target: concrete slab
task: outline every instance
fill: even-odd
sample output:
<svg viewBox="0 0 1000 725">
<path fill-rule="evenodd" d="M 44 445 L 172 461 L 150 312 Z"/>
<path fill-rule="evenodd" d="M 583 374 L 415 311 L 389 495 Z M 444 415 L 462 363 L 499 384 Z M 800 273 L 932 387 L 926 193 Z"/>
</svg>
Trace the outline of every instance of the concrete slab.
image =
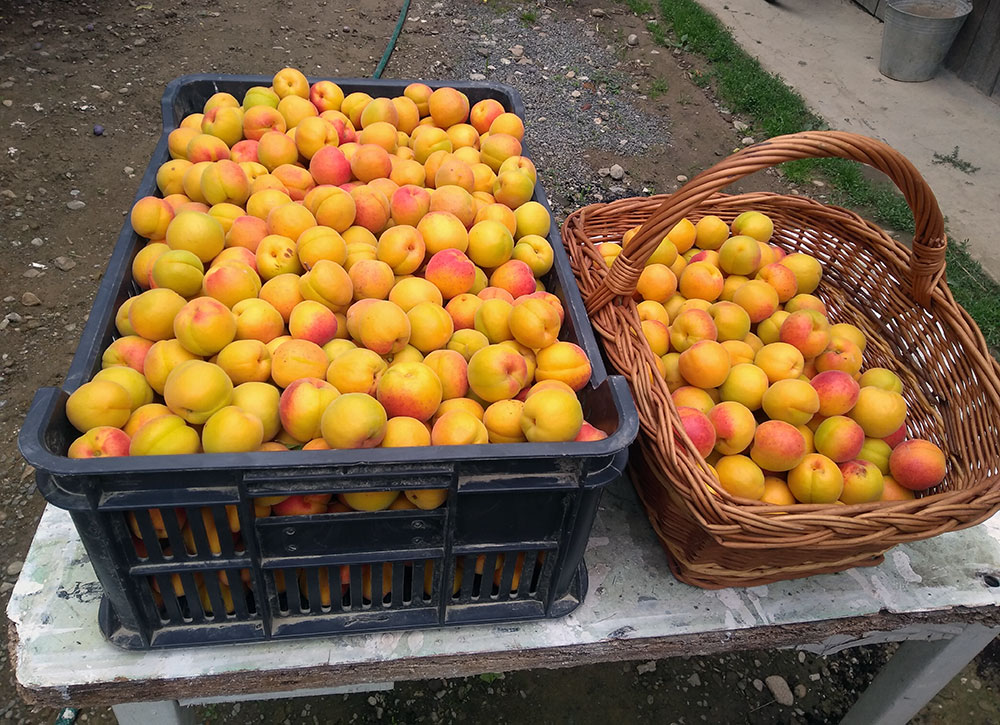
<svg viewBox="0 0 1000 725">
<path fill-rule="evenodd" d="M 901 83 L 882 76 L 878 70 L 883 24 L 849 0 L 779 0 L 774 5 L 761 0 L 698 0 L 730 29 L 737 41 L 769 71 L 778 74 L 806 100 L 810 107 L 834 128 L 878 137 L 905 154 L 926 177 L 947 219 L 950 238 L 969 240 L 970 251 L 994 278 L 1000 280 L 1000 252 L 995 215 L 1000 201 L 1000 105 L 943 69 L 935 79 L 920 83 Z M 981 168 L 970 175 L 948 164 L 933 163 L 934 154 L 949 155 L 958 145 L 959 157 Z"/>
</svg>

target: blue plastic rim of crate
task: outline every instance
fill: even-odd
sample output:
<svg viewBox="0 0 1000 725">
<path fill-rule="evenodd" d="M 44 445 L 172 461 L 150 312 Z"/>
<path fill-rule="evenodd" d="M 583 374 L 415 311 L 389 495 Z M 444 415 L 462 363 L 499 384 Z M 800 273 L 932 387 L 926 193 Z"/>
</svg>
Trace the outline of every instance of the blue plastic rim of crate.
<svg viewBox="0 0 1000 725">
<path fill-rule="evenodd" d="M 638 416 L 625 379 L 607 374 L 555 223 L 549 234 L 555 265 L 543 281 L 567 311 L 560 338 L 580 344 L 592 362 L 592 380 L 580 393 L 586 419 L 609 435 L 600 441 L 131 457 L 78 460 L 64 456 L 76 433 L 64 415 L 66 397 L 101 368 L 101 354 L 118 334 L 113 321 L 120 303 L 139 291 L 131 279 L 131 261 L 145 242 L 125 223 L 117 241 L 63 387 L 38 390 L 19 436 L 20 451 L 35 468 L 39 491 L 54 505 L 70 510 L 104 590 L 100 623 L 109 640 L 124 647 L 140 649 L 524 619 L 564 615 L 580 604 L 587 588 L 583 555 L 602 491 L 624 471 L 628 447 L 638 433 Z M 438 509 L 255 518 L 253 504 L 256 497 L 425 488 L 449 489 L 446 503 Z M 188 75 L 169 83 L 162 98 L 163 131 L 135 197 L 157 195 L 155 172 L 168 158 L 167 135 L 217 91 L 240 97 L 253 85 L 270 85 L 270 76 Z M 430 87 L 455 86 L 474 102 L 492 97 L 523 118 L 520 94 L 508 86 L 481 82 L 425 81 Z M 409 80 L 331 79 L 345 91 L 389 97 L 401 95 Z M 536 184 L 534 199 L 549 208 L 541 184 Z"/>
</svg>

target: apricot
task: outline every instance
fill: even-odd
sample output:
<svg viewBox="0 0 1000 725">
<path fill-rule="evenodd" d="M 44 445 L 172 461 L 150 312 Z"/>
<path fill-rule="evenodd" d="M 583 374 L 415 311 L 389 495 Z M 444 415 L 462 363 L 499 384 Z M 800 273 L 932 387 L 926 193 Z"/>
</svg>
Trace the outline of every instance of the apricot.
<svg viewBox="0 0 1000 725">
<path fill-rule="evenodd" d="M 249 265 L 242 263 L 229 262 L 212 267 L 205 273 L 202 286 L 205 295 L 218 301 L 231 310 L 240 301 L 257 298 L 261 288 L 261 280 L 257 273 Z"/>
<path fill-rule="evenodd" d="M 859 452 L 856 457 L 861 460 L 868 461 L 876 465 L 883 474 L 889 474 L 889 459 L 893 449 L 883 440 L 871 438 L 865 438 L 864 442 Z"/>
<path fill-rule="evenodd" d="M 662 303 L 667 301 L 677 290 L 677 279 L 668 266 L 661 264 L 649 264 L 643 269 L 636 286 L 636 290 L 643 300 L 650 300 Z"/>
<path fill-rule="evenodd" d="M 537 290 L 534 274 L 529 266 L 523 261 L 516 259 L 511 259 L 493 270 L 489 278 L 489 285 L 507 290 L 515 300 L 522 295 L 531 294 Z"/>
<path fill-rule="evenodd" d="M 685 267 L 679 278 L 678 287 L 681 294 L 688 299 L 694 298 L 701 299 L 711 302 L 717 300 L 721 294 L 724 284 L 723 276 L 720 270 L 708 262 L 694 262 Z"/>
<path fill-rule="evenodd" d="M 118 383 L 110 380 L 98 380 L 85 383 L 70 395 L 66 404 L 66 414 L 71 424 L 83 434 L 94 428 L 103 427 L 120 428 L 126 423 L 134 409 L 132 403 L 132 396 L 128 390 Z"/>
<path fill-rule="evenodd" d="M 789 471 L 800 463 L 807 453 L 806 442 L 802 434 L 795 426 L 781 420 L 769 420 L 760 424 L 756 430 L 750 456 L 762 469 L 772 471 Z"/>
<path fill-rule="evenodd" d="M 724 455 L 738 454 L 746 449 L 753 439 L 756 428 L 756 422 L 752 412 L 745 406 L 739 403 L 731 401 L 717 403 L 709 412 L 708 416 L 716 431 L 717 439 L 715 450 Z"/>
<path fill-rule="evenodd" d="M 71 443 L 66 456 L 74 459 L 85 458 L 95 458 L 125 456 L 129 455 L 130 437 L 123 430 L 110 426 L 100 426 L 87 431 Z"/>
<path fill-rule="evenodd" d="M 468 391 L 467 362 L 459 352 L 452 350 L 441 349 L 430 352 L 422 362 L 436 374 L 442 386 L 442 399 L 445 400 L 464 397 Z"/>
<path fill-rule="evenodd" d="M 800 503 L 832 503 L 840 499 L 844 486 L 843 474 L 835 462 L 822 454 L 812 453 L 805 456 L 799 464 L 788 472 L 788 488 Z"/>
<path fill-rule="evenodd" d="M 489 434 L 484 423 L 471 413 L 461 410 L 454 410 L 444 414 L 434 422 L 431 433 L 431 445 L 459 445 L 484 444 L 489 442 Z"/>
<path fill-rule="evenodd" d="M 489 166 L 494 172 L 498 174 L 501 164 L 509 158 L 522 155 L 522 146 L 519 140 L 509 134 L 499 133 L 490 133 L 485 139 L 481 137 L 480 142 L 480 155 L 482 162 Z"/>
<path fill-rule="evenodd" d="M 291 95 L 297 96 L 308 99 L 310 92 L 308 81 L 304 75 L 298 69 L 287 67 L 278 71 L 274 76 L 272 80 L 272 87 L 274 92 L 280 100 Z"/>
<path fill-rule="evenodd" d="M 573 440 L 578 434 L 583 422 L 583 413 L 581 404 L 575 393 L 553 388 L 540 391 L 529 397 L 524 403 L 521 413 L 520 421 L 521 429 L 526 439 L 531 442 L 560 442 Z"/>
<path fill-rule="evenodd" d="M 856 326 L 846 323 L 839 323 L 831 326 L 831 337 L 838 336 L 847 338 L 857 346 L 863 353 L 866 347 L 867 341 L 864 333 Z"/>
<path fill-rule="evenodd" d="M 708 311 L 712 318 L 716 328 L 718 341 L 735 340 L 742 340 L 749 333 L 751 323 L 748 315 L 742 307 L 732 302 L 720 301 L 711 305 Z"/>
<path fill-rule="evenodd" d="M 477 352 L 490 344 L 486 336 L 482 333 L 474 329 L 457 329 L 447 345 L 447 349 L 458 351 L 468 361 Z"/>
<path fill-rule="evenodd" d="M 803 294 L 810 294 L 816 290 L 822 276 L 822 266 L 814 257 L 801 253 L 792 253 L 781 259 L 778 263 L 790 269 L 795 275 L 798 293 Z"/>
<path fill-rule="evenodd" d="M 314 264 L 313 268 L 297 280 L 299 298 L 317 301 L 335 311 L 350 304 L 353 297 L 353 283 L 348 273 L 341 265 L 329 260 L 319 260 Z M 264 298 L 264 289 L 260 295 Z M 275 305 L 281 312 L 282 308 Z"/>
<path fill-rule="evenodd" d="M 336 398 L 328 405 L 321 418 L 321 434 L 331 449 L 370 448 L 378 446 L 386 435 L 387 418 L 386 411 L 376 399 L 368 395 L 360 393 L 347 393 Z M 354 506 L 348 499 L 348 505 Z M 391 500 L 384 505 L 390 505 Z"/>
<path fill-rule="evenodd" d="M 199 360 L 189 360 L 181 363 L 171 370 L 164 385 L 163 397 L 168 408 L 187 422 L 193 424 L 203 424 L 218 410 L 230 404 L 232 397 L 233 383 L 220 366 Z"/>
<path fill-rule="evenodd" d="M 279 387 L 286 388 L 299 378 L 308 377 L 324 379 L 328 364 L 326 356 L 321 347 L 310 341 L 298 339 L 291 339 L 278 344 L 272 352 L 271 378 Z"/>
<path fill-rule="evenodd" d="M 168 227 L 174 216 L 173 210 L 165 200 L 156 197 L 148 196 L 137 201 L 131 210 L 130 221 L 132 228 L 138 235 L 151 240 L 160 240 L 164 238 Z"/>
<path fill-rule="evenodd" d="M 708 391 L 689 385 L 684 385 L 671 392 L 671 397 L 676 407 L 690 407 L 706 414 L 720 401 L 718 394 L 713 397 Z"/>
<path fill-rule="evenodd" d="M 462 93 L 450 87 L 444 87 L 434 90 L 430 95 L 427 102 L 428 112 L 436 125 L 440 128 L 446 129 L 453 125 L 465 122 L 469 118 L 470 107 L 468 98 Z"/>
<path fill-rule="evenodd" d="M 766 476 L 764 483 L 765 491 L 760 500 L 763 502 L 781 506 L 787 506 L 796 504 L 797 502 L 788 487 L 787 483 L 783 480 L 779 478 L 771 476 Z"/>
<path fill-rule="evenodd" d="M 703 457 L 707 457 L 715 447 L 717 438 L 715 429 L 707 415 L 702 411 L 688 406 L 678 406 L 677 412 L 686 433 L 698 452 Z"/>
<path fill-rule="evenodd" d="M 761 280 L 749 280 L 734 291 L 732 301 L 744 309 L 749 316 L 752 323 L 756 324 L 767 318 L 777 310 L 779 302 L 777 293 L 773 287 Z"/>
<path fill-rule="evenodd" d="M 366 347 L 381 355 L 394 354 L 399 352 L 408 344 L 411 333 L 411 326 L 405 312 L 393 303 L 383 300 L 374 300 L 370 306 L 366 308 L 359 321 L 359 341 Z"/>
<path fill-rule="evenodd" d="M 210 297 L 199 297 L 187 303 L 176 315 L 173 322 L 174 334 L 183 347 L 195 355 L 204 356 L 214 355 L 236 338 L 236 318 L 226 305 Z"/>
<path fill-rule="evenodd" d="M 181 211 L 173 218 L 167 228 L 165 238 L 167 246 L 175 250 L 186 250 L 193 253 L 204 263 L 210 262 L 225 247 L 225 235 L 222 225 L 209 214 L 193 211 Z"/>
<path fill-rule="evenodd" d="M 814 445 L 817 451 L 838 463 L 852 460 L 857 458 L 865 441 L 865 434 L 861 427 L 851 419 L 841 415 L 837 415 L 824 419 L 815 430 L 814 437 Z"/>
<path fill-rule="evenodd" d="M 916 499 L 913 491 L 902 486 L 889 475 L 883 475 L 883 492 L 880 501 L 903 501 Z"/>
<path fill-rule="evenodd" d="M 721 343 L 730 356 L 731 366 L 748 363 L 751 364 L 754 362 L 755 352 L 751 345 L 741 340 L 726 340 Z"/>
<path fill-rule="evenodd" d="M 231 404 L 245 411 L 254 415 L 262 422 L 263 430 L 263 440 L 269 441 L 277 435 L 281 428 L 279 412 L 280 392 L 277 388 L 269 383 L 257 382 L 247 382 L 236 386 L 233 390 Z"/>
<path fill-rule="evenodd" d="M 490 345 L 473 353 L 469 360 L 467 372 L 469 386 L 475 395 L 489 403 L 514 397 L 528 382 L 528 370 L 526 360 L 514 350 L 500 345 Z"/>
<path fill-rule="evenodd" d="M 560 327 L 560 320 L 558 314 L 551 305 L 541 299 L 525 299 L 517 302 L 509 312 L 509 330 L 514 339 L 529 348 L 538 349 L 548 347 L 556 342 Z M 490 305 L 495 304 L 498 300 L 489 300 L 480 309 L 480 313 Z"/>
<path fill-rule="evenodd" d="M 491 404 L 485 411 L 483 415 L 483 423 L 487 430 L 490 443 L 512 443 L 523 442 L 527 440 L 521 427 L 521 417 L 523 412 L 524 402 L 517 400 L 501 400 Z"/>
<path fill-rule="evenodd" d="M 694 386 L 704 388 L 713 388 L 723 384 L 730 372 L 730 362 L 728 353 L 717 341 L 703 340 L 696 343 L 680 354 L 679 363 L 679 370 L 684 379 Z"/>
<path fill-rule="evenodd" d="M 317 184 L 322 184 L 338 186 L 349 182 L 352 176 L 351 165 L 342 149 L 335 146 L 326 145 L 316 151 L 309 162 L 308 169 Z"/>
<path fill-rule="evenodd" d="M 831 370 L 819 373 L 812 378 L 810 383 L 816 390 L 820 400 L 819 414 L 824 416 L 845 415 L 855 406 L 860 390 L 858 383 L 848 374 L 842 371 Z"/>
<path fill-rule="evenodd" d="M 133 412 L 126 423 L 121 430 L 130 437 L 143 425 L 150 420 L 159 416 L 171 414 L 169 409 L 164 405 L 157 403 L 149 403 L 138 408 Z"/>
<path fill-rule="evenodd" d="M 388 367 L 387 363 L 375 352 L 361 347 L 346 351 L 329 362 L 325 378 L 342 393 L 348 393 L 355 392 L 375 395 L 378 382 Z"/>
<path fill-rule="evenodd" d="M 718 333 L 714 321 L 709 313 L 703 310 L 695 309 L 688 309 L 678 314 L 670 328 L 670 338 L 673 349 L 679 352 L 683 352 L 698 342 L 707 340 L 716 341 Z"/>
<path fill-rule="evenodd" d="M 198 453 L 201 449 L 201 442 L 198 432 L 187 425 L 186 421 L 178 415 L 168 414 L 151 419 L 139 428 L 131 438 L 129 452 L 129 456 L 156 455 L 181 455 Z"/>
<path fill-rule="evenodd" d="M 547 380 L 558 380 L 568 385 L 575 391 L 581 390 L 590 380 L 592 369 L 589 359 L 583 349 L 573 343 L 566 341 L 557 341 L 551 345 L 536 352 L 536 366 L 535 379 L 540 382 Z"/>
<path fill-rule="evenodd" d="M 321 418 L 328 405 L 340 395 L 340 390 L 321 378 L 304 377 L 292 382 L 281 394 L 278 411 L 283 429 L 294 439 L 301 442 L 310 441 L 320 436 L 320 426 Z"/>
<path fill-rule="evenodd" d="M 141 374 L 144 370 L 145 359 L 154 342 L 135 335 L 129 335 L 115 339 L 102 355 L 102 369 L 117 366 L 126 366 L 133 369 Z"/>
<path fill-rule="evenodd" d="M 314 105 L 302 96 L 295 95 L 293 96 L 286 96 L 279 101 L 277 108 L 278 112 L 284 117 L 290 136 L 294 137 L 294 131 L 301 122 L 306 119 L 311 117 L 318 116 L 318 111 Z"/>
<path fill-rule="evenodd" d="M 797 379 L 776 380 L 764 394 L 762 400 L 762 408 L 769 418 L 776 420 L 782 420 L 793 425 L 802 425 L 808 422 L 819 409 L 819 399 L 815 390 L 808 382 Z"/>
<path fill-rule="evenodd" d="M 475 279 L 475 266 L 467 256 L 457 249 L 447 248 L 433 254 L 427 263 L 424 276 L 439 289 L 444 299 L 449 299 L 470 290 Z"/>
<path fill-rule="evenodd" d="M 120 385 L 129 393 L 131 411 L 153 402 L 153 391 L 142 373 L 133 368 L 126 366 L 114 366 L 102 369 L 93 376 L 92 381 L 110 381 Z"/>
<path fill-rule="evenodd" d="M 711 215 L 707 215 L 703 217 L 694 225 L 695 229 L 696 239 L 695 244 L 702 249 L 719 249 L 729 236 L 729 229 L 723 220 L 717 216 Z"/>
<path fill-rule="evenodd" d="M 877 387 L 891 392 L 902 393 L 902 382 L 898 376 L 893 372 L 885 368 L 871 368 L 863 373 L 858 381 L 859 387 Z"/>
<path fill-rule="evenodd" d="M 770 218 L 761 212 L 751 211 L 747 211 L 742 213 L 735 218 L 731 226 L 733 235 L 747 235 L 761 242 L 768 242 L 773 234 L 773 223 Z"/>
<path fill-rule="evenodd" d="M 719 266 L 726 274 L 750 275 L 755 273 L 760 265 L 760 250 L 756 240 L 749 236 L 737 235 L 726 240 L 719 249 Z"/>
<path fill-rule="evenodd" d="M 390 219 L 390 212 L 389 201 L 385 194 L 373 186 L 361 185 L 351 189 L 350 193 L 355 203 L 355 214 L 354 225 L 360 226 L 377 235 L 385 229 Z"/>
<path fill-rule="evenodd" d="M 801 310 L 792 313 L 782 322 L 779 332 L 780 341 L 790 344 L 799 349 L 805 359 L 814 358 L 826 349 L 830 342 L 829 324 L 825 316 L 814 310 Z"/>
<path fill-rule="evenodd" d="M 293 339 L 308 340 L 320 346 L 324 345 L 335 337 L 337 331 L 338 323 L 334 314 L 329 308 L 318 302 L 311 300 L 304 300 L 296 305 L 292 310 L 289 321 L 289 332 Z"/>
<path fill-rule="evenodd" d="M 741 363 L 736 365 L 732 365 L 726 378 L 719 388 L 721 399 L 725 401 L 734 401 L 742 404 L 752 411 L 760 408 L 769 384 L 766 373 L 758 367 L 750 363 Z"/>
<path fill-rule="evenodd" d="M 387 298 L 394 284 L 395 278 L 391 267 L 387 263 L 375 259 L 361 258 L 350 264 L 348 271 L 353 287 L 355 300 L 370 298 L 383 300 Z"/>
<path fill-rule="evenodd" d="M 874 502 L 880 500 L 883 494 L 884 480 L 883 475 L 875 464 L 862 460 L 851 460 L 840 463 L 840 468 L 843 478 L 843 490 L 839 500 L 848 505 Z"/>
<path fill-rule="evenodd" d="M 206 453 L 234 453 L 256 451 L 263 442 L 263 425 L 258 417 L 235 406 L 226 406 L 214 413 L 205 423 L 202 433 L 202 447 Z"/>
<path fill-rule="evenodd" d="M 381 443 L 381 447 L 414 447 L 431 445 L 431 436 L 425 423 L 410 417 L 399 416 L 387 420 L 386 433 Z M 409 501 L 404 497 L 396 501 Z"/>
<path fill-rule="evenodd" d="M 868 386 L 860 389 L 856 403 L 848 415 L 864 429 L 865 436 L 873 438 L 885 438 L 893 433 L 904 423 L 907 411 L 907 403 L 899 393 Z"/>
<path fill-rule="evenodd" d="M 802 374 L 804 359 L 801 352 L 796 348 L 786 343 L 778 342 L 763 346 L 755 355 L 754 364 L 763 370 L 772 384 L 778 381 L 797 378 Z"/>
<path fill-rule="evenodd" d="M 760 500 L 764 493 L 764 474 L 760 467 L 751 459 L 742 455 L 725 455 L 718 460 L 714 466 L 722 488 L 731 495 L 742 498 Z"/>
<path fill-rule="evenodd" d="M 901 486 L 912 491 L 920 491 L 928 489 L 941 483 L 946 475 L 947 463 L 943 451 L 932 442 L 922 439 L 912 439 L 901 443 L 892 450 L 889 461 L 889 467 L 892 478 Z"/>
<path fill-rule="evenodd" d="M 798 293 L 797 280 L 789 268 L 777 262 L 773 262 L 762 266 L 756 275 L 755 279 L 762 280 L 774 288 L 778 296 L 779 302 L 784 303 L 788 301 Z"/>
</svg>

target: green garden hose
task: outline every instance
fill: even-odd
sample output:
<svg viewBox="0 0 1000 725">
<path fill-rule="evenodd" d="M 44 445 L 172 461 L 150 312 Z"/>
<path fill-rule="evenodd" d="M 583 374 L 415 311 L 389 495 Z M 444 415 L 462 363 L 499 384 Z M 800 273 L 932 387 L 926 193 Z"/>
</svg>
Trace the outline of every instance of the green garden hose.
<svg viewBox="0 0 1000 725">
<path fill-rule="evenodd" d="M 404 0 L 395 28 L 390 38 L 387 46 L 373 74 L 372 78 L 380 78 L 388 61 L 392 54 L 405 21 L 408 10 L 410 4 L 410 0 Z"/>
</svg>

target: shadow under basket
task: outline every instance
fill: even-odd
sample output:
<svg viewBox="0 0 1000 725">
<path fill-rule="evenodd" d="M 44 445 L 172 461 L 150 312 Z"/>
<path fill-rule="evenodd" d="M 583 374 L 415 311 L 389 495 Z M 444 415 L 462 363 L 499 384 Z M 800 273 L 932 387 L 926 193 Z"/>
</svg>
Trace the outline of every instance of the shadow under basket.
<svg viewBox="0 0 1000 725">
<path fill-rule="evenodd" d="M 641 433 L 630 460 L 631 477 L 678 579 L 703 588 L 756 585 L 879 563 L 892 546 L 979 524 L 1000 509 L 1000 371 L 973 319 L 955 302 L 945 280 L 945 225 L 934 195 L 913 164 L 880 141 L 844 132 L 809 132 L 779 137 L 748 147 L 695 177 L 676 193 L 588 206 L 569 215 L 561 233 L 593 324 L 609 360 L 628 380 L 640 413 Z M 694 222 L 711 213 L 729 224 L 742 212 L 752 210 L 768 214 L 775 226 L 771 241 L 788 253 L 803 252 L 821 261 L 824 276 L 815 294 L 825 303 L 831 322 L 851 322 L 865 333 L 864 367 L 887 367 L 902 378 L 907 406 L 907 437 L 929 439 L 945 452 L 948 470 L 943 482 L 907 501 L 858 504 L 797 504 L 784 510 L 758 501 L 732 496 L 722 489 L 684 431 L 666 383 L 642 334 L 634 293 L 644 265 L 668 231 L 684 218 Z M 914 215 L 916 232 L 912 251 L 853 212 L 800 197 L 762 193 L 727 196 L 717 192 L 746 175 L 786 161 L 829 156 L 863 162 L 887 174 L 901 190 Z M 598 248 L 603 241 L 621 243 L 626 230 L 643 225 L 609 269 Z"/>
</svg>

